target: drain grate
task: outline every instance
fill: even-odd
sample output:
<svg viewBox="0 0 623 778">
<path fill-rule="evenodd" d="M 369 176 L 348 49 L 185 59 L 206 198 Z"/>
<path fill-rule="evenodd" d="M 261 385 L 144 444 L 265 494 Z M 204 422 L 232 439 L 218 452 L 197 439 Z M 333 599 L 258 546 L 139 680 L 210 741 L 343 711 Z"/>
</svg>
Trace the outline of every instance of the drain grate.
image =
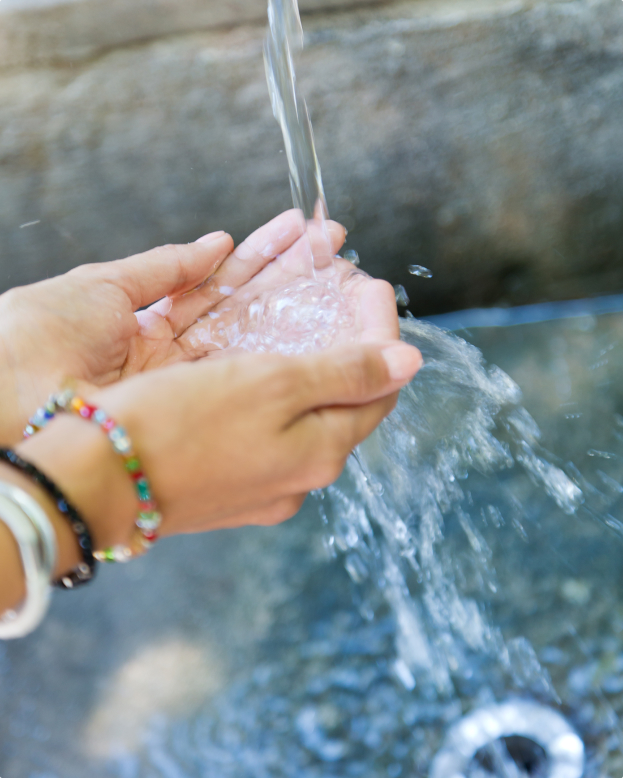
<svg viewBox="0 0 623 778">
<path fill-rule="evenodd" d="M 490 706 L 474 711 L 451 728 L 442 748 L 433 761 L 429 778 L 527 778 L 581 778 L 584 770 L 584 745 L 570 725 L 558 712 L 532 701 L 512 700 L 503 704 Z"/>
</svg>

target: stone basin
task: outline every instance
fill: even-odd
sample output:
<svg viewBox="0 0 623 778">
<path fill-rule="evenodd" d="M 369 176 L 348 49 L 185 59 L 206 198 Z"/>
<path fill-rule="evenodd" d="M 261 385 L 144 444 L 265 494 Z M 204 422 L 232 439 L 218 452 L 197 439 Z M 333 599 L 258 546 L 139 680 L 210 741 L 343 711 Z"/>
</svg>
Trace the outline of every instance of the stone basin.
<svg viewBox="0 0 623 778">
<path fill-rule="evenodd" d="M 49 618 L 35 636 L 0 647 L 0 774 L 23 778 L 202 776 L 412 776 L 426 775 L 447 731 L 468 711 L 513 697 L 538 700 L 561 712 L 586 744 L 586 776 L 617 775 L 623 768 L 620 718 L 623 714 L 623 595 L 621 557 L 623 446 L 622 442 L 623 300 L 610 300 L 610 313 L 595 316 L 591 300 L 582 310 L 553 306 L 549 320 L 513 325 L 513 310 L 504 312 L 508 326 L 485 326 L 484 313 L 462 314 L 462 333 L 524 388 L 524 405 L 541 425 L 544 445 L 563 461 L 571 460 L 609 503 L 609 526 L 582 512 L 567 516 L 544 494 L 538 494 L 514 471 L 486 479 L 470 474 L 471 489 L 494 493 L 501 477 L 513 485 L 525 508 L 522 517 L 500 526 L 484 522 L 478 528 L 491 549 L 498 585 L 487 601 L 490 616 L 516 650 L 514 682 L 488 673 L 486 662 L 449 697 L 436 698 L 405 686 L 395 671 L 392 615 L 381 611 L 370 621 L 361 614 L 359 590 L 339 558 L 332 558 L 322 540 L 326 531 L 312 499 L 290 523 L 270 529 L 247 529 L 165 541 L 150 556 L 126 567 L 103 570 L 99 581 L 89 589 L 56 597 Z M 467 537 L 451 522 L 446 525 L 444 542 L 458 559 L 468 545 Z M 554 688 L 533 681 L 528 640 Z M 515 321 L 528 320 L 530 311 L 517 309 Z"/>
</svg>

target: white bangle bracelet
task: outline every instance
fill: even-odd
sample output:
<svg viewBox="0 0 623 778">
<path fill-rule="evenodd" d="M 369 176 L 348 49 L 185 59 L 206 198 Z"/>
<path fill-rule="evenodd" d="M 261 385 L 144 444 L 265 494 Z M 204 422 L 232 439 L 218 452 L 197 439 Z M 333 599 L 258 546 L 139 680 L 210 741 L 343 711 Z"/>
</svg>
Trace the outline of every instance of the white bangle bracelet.
<svg viewBox="0 0 623 778">
<path fill-rule="evenodd" d="M 0 639 L 12 639 L 26 636 L 35 630 L 47 612 L 50 598 L 50 582 L 56 564 L 57 550 L 55 533 L 45 512 L 33 498 L 21 489 L 10 484 L 0 482 L 0 520 L 9 528 L 17 543 L 19 548 L 26 581 L 27 595 L 25 601 L 17 611 L 9 611 L 0 618 Z"/>
</svg>

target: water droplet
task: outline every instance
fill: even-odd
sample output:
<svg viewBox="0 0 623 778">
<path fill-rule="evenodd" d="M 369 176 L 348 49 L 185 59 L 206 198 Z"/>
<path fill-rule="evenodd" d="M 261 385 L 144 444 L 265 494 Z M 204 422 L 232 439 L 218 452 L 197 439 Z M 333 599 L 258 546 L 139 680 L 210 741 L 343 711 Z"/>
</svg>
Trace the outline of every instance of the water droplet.
<svg viewBox="0 0 623 778">
<path fill-rule="evenodd" d="M 610 452 L 595 450 L 596 449 L 591 449 L 587 452 L 589 457 L 597 457 L 605 459 L 615 459 L 617 458 L 616 454 Z"/>
<path fill-rule="evenodd" d="M 408 270 L 410 274 L 416 276 L 429 279 L 433 277 L 433 274 L 431 270 L 423 266 L 413 264 L 408 266 Z"/>
<path fill-rule="evenodd" d="M 394 287 L 396 296 L 396 301 L 398 306 L 405 307 L 409 305 L 410 300 L 404 286 L 399 284 Z"/>
<path fill-rule="evenodd" d="M 357 267 L 360 265 L 360 258 L 357 251 L 353 250 L 354 249 L 350 249 L 344 252 L 343 257 L 352 264 Z"/>
</svg>

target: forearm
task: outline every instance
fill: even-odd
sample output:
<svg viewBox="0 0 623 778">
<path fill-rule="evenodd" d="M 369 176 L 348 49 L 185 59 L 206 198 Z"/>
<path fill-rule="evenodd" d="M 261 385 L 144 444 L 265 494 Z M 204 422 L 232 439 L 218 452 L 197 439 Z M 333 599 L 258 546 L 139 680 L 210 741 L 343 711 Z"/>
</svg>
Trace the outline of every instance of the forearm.
<svg viewBox="0 0 623 778">
<path fill-rule="evenodd" d="M 80 562 L 80 553 L 73 532 L 44 491 L 25 476 L 8 465 L 0 463 L 0 481 L 14 485 L 23 490 L 36 500 L 43 509 L 50 520 L 56 537 L 57 549 L 57 562 L 55 570 L 55 579 L 72 570 Z M 19 605 L 26 595 L 24 574 L 17 544 L 12 534 L 6 525 L 0 521 L 0 613 Z"/>
<path fill-rule="evenodd" d="M 0 445 L 8 446 L 13 445 L 20 440 L 23 427 L 23 414 L 19 413 L 20 399 L 20 393 L 18 384 L 17 373 L 13 366 L 13 360 L 6 344 L 5 333 L 0 330 Z"/>
</svg>

